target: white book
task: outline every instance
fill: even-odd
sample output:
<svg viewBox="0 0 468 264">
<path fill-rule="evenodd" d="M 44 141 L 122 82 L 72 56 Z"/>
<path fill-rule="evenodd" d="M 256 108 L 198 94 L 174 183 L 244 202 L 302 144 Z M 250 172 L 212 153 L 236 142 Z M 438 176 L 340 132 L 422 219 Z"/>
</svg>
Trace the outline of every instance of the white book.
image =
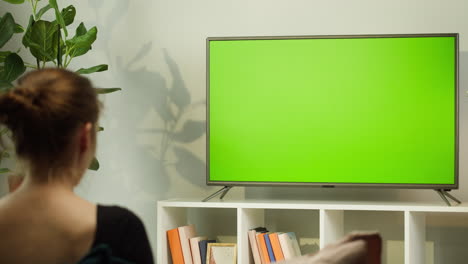
<svg viewBox="0 0 468 264">
<path fill-rule="evenodd" d="M 295 252 L 290 241 L 289 236 L 285 233 L 281 233 L 283 234 L 279 234 L 278 237 L 283 253 L 285 260 L 288 260 L 294 258 L 295 254 Z"/>
<path fill-rule="evenodd" d="M 294 232 L 289 232 L 287 233 L 282 233 L 278 235 L 278 237 L 283 253 L 284 257 L 286 260 L 291 259 L 298 256 L 301 256 L 300 248 L 295 234 Z"/>
<path fill-rule="evenodd" d="M 254 230 L 249 230 L 248 233 L 251 249 L 254 261 L 255 264 L 262 264 L 259 249 L 257 244 L 256 235 L 256 231 Z"/>
<path fill-rule="evenodd" d="M 300 256 L 302 255 L 300 249 L 299 245 L 298 240 L 294 232 L 289 232 L 287 233 L 290 238 L 293 248 L 295 252 L 295 256 Z"/>
<path fill-rule="evenodd" d="M 189 239 L 195 237 L 196 235 L 195 226 L 193 225 L 190 225 L 186 226 L 178 227 L 180 241 L 184 260 L 184 264 L 193 264 L 192 256 L 191 251 Z"/>
<path fill-rule="evenodd" d="M 198 237 L 194 237 L 189 239 L 191 250 L 193 264 L 204 264 L 206 263 L 202 263 L 201 258 L 199 245 L 199 241 L 203 240 L 207 240 L 207 237 L 205 236 L 200 236 Z"/>
</svg>

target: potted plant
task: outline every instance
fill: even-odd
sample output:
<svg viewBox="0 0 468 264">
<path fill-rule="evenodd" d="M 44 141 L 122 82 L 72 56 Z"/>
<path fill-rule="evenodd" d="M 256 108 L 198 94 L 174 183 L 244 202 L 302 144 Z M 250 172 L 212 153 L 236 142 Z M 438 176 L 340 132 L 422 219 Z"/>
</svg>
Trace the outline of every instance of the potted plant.
<svg viewBox="0 0 468 264">
<path fill-rule="evenodd" d="M 60 10 L 57 0 L 39 1 L 41 0 L 2 0 L 11 4 L 25 4 L 30 5 L 31 10 L 28 24 L 24 26 L 17 24 L 12 14 L 8 12 L 0 15 L 0 94 L 8 91 L 14 88 L 13 82 L 28 69 L 41 69 L 45 67 L 49 67 L 68 68 L 73 59 L 86 54 L 91 50 L 92 45 L 96 41 L 98 29 L 94 27 L 87 29 L 83 22 L 79 24 L 74 33 L 70 32 L 68 28 L 75 22 L 76 9 L 72 4 Z M 22 47 L 15 50 L 1 50 L 8 43 L 15 34 L 22 34 Z M 77 69 L 76 72 L 80 74 L 88 74 L 105 71 L 109 68 L 107 64 L 101 64 L 95 66 Z M 4 142 L 0 142 L 0 174 L 11 171 L 2 165 L 2 160 L 11 156 Z M 114 92 L 120 90 L 120 88 L 96 88 L 97 92 L 101 94 Z M 7 139 L 11 137 L 10 132 L 4 126 L 0 130 L 0 139 Z M 36 61 L 25 61 L 22 56 L 25 52 L 29 52 Z M 52 11 L 54 20 L 50 21 L 43 19 L 44 14 Z M 99 164 L 95 158 L 89 169 L 98 170 Z"/>
</svg>

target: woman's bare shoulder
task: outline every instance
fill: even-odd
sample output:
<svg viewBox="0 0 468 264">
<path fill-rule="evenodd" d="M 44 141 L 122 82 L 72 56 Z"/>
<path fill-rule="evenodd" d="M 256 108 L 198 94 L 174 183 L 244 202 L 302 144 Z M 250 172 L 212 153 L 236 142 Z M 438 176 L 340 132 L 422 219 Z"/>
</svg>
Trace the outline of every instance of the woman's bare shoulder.
<svg viewBox="0 0 468 264">
<path fill-rule="evenodd" d="M 4 263 L 1 259 L 9 256 L 13 259 L 19 260 L 23 258 L 27 260 L 38 259 L 50 260 L 67 258 L 67 262 L 80 259 L 89 251 L 93 242 L 96 225 L 96 209 L 91 203 L 72 196 L 49 197 L 45 195 L 40 198 L 31 193 L 25 194 L 18 194 L 0 199 L 0 232 L 2 236 L 0 242 L 0 263 Z"/>
<path fill-rule="evenodd" d="M 12 214 L 15 210 L 15 208 L 12 203 L 14 202 L 14 199 L 12 199 L 12 194 L 8 194 L 0 198 L 0 230 L 5 227 L 5 226 L 1 224 L 2 222 L 6 221 L 12 217 Z"/>
</svg>

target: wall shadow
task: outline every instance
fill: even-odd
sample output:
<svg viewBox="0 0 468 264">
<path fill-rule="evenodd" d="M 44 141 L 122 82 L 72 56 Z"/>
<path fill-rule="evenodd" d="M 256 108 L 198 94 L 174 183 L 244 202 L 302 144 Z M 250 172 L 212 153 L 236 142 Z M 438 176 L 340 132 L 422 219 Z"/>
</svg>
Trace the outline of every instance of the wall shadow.
<svg viewBox="0 0 468 264">
<path fill-rule="evenodd" d="M 205 133 L 205 121 L 195 120 L 190 119 L 190 114 L 196 107 L 205 107 L 205 102 L 193 102 L 192 98 L 176 62 L 167 51 L 162 50 L 164 62 L 170 74 L 167 81 L 161 73 L 149 70 L 145 67 L 139 67 L 154 51 L 153 42 L 143 43 L 132 57 L 115 56 L 109 49 L 115 44 L 111 42 L 113 34 L 122 34 L 121 29 L 115 21 L 125 20 L 129 7 L 130 0 L 117 0 L 109 4 L 89 0 L 89 6 L 95 11 L 97 21 L 94 22 L 100 29 L 96 48 L 104 50 L 112 73 L 118 86 L 122 88 L 120 95 L 114 94 L 108 96 L 118 96 L 122 98 L 118 109 L 113 109 L 109 115 L 116 118 L 116 128 L 106 129 L 103 133 L 112 133 L 111 137 L 118 140 L 118 144 L 113 144 L 104 139 L 101 144 L 106 144 L 104 156 L 112 156 L 116 153 L 123 152 L 122 157 L 113 161 L 124 167 L 124 171 L 135 171 L 133 183 L 139 185 L 139 189 L 157 200 L 170 197 L 171 170 L 175 170 L 181 177 L 195 186 L 205 187 L 205 163 L 190 150 L 188 145 L 201 138 Z M 155 129 L 149 129 L 141 128 L 142 119 L 152 111 L 156 113 L 158 118 L 153 120 Z M 117 173 L 118 166 L 110 173 Z M 158 139 L 154 142 L 148 142 L 148 139 Z M 141 137 L 147 138 L 142 143 Z M 104 159 L 101 165 L 106 166 Z M 129 153 L 131 157 L 125 158 Z"/>
<path fill-rule="evenodd" d="M 131 139 L 111 147 L 117 151 L 124 145 L 134 155 L 133 160 L 138 160 L 138 175 L 134 175 L 137 183 L 144 183 L 141 187 L 146 192 L 165 198 L 171 196 L 167 192 L 171 183 L 169 169 L 174 168 L 180 176 L 196 186 L 205 186 L 205 163 L 185 146 L 197 140 L 205 134 L 205 121 L 193 120 L 187 117 L 195 107 L 204 106 L 204 103 L 194 103 L 180 73 L 178 66 L 166 51 L 164 57 L 172 77 L 171 85 L 159 72 L 152 72 L 143 67 L 132 70 L 130 66 L 140 58 L 146 56 L 151 49 L 151 43 L 146 43 L 141 49 L 127 64 L 123 65 L 121 59 L 117 59 L 117 71 L 124 90 L 122 91 L 125 103 L 120 110 L 113 111 L 111 115 L 126 116 L 126 122 L 124 126 L 119 126 L 118 131 L 112 131 L 113 134 L 118 133 L 117 138 L 124 138 L 129 135 L 144 136 L 148 138 L 159 138 L 157 142 L 142 143 Z M 159 120 L 155 122 L 156 129 L 149 129 L 141 128 L 141 121 L 146 111 L 153 109 L 157 114 Z"/>
</svg>

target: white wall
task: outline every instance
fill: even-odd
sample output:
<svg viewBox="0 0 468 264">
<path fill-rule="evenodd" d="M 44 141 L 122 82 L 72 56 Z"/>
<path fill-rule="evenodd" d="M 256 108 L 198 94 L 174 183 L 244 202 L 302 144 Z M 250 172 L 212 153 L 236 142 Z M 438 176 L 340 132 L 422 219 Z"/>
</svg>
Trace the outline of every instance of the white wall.
<svg viewBox="0 0 468 264">
<path fill-rule="evenodd" d="M 203 127 L 205 119 L 205 38 L 210 36 L 290 35 L 401 33 L 425 33 L 460 32 L 461 120 L 460 189 L 452 193 L 464 201 L 468 201 L 468 182 L 466 176 L 468 169 L 464 161 L 468 159 L 468 137 L 464 136 L 468 131 L 468 98 L 464 95 L 468 87 L 468 1 L 462 0 L 320 0 L 238 0 L 234 1 L 226 0 L 154 0 L 68 1 L 58 3 L 63 7 L 72 3 L 77 7 L 77 20 L 84 21 L 87 27 L 98 25 L 98 39 L 90 54 L 76 60 L 70 67 L 77 68 L 104 63 L 111 65 L 109 72 L 90 75 L 96 85 L 104 87 L 122 87 L 124 91 L 103 97 L 105 108 L 101 121 L 106 130 L 99 135 L 99 154 L 102 167 L 96 174 L 90 171 L 76 191 L 92 201 L 103 203 L 115 203 L 130 207 L 144 219 L 154 248 L 156 224 L 156 200 L 178 197 L 203 197 L 217 188 L 205 186 L 204 166 L 205 156 L 205 135 Z M 351 189 L 279 188 L 239 188 L 227 197 L 310 199 L 333 199 L 439 201 L 439 197 L 432 191 Z M 178 142 L 164 140 L 160 131 L 172 126 L 180 133 Z M 1 2 L 0 10 L 12 10 L 16 13 L 21 13 L 20 7 L 14 7 Z M 186 110 L 181 113 L 179 105 Z"/>
</svg>

